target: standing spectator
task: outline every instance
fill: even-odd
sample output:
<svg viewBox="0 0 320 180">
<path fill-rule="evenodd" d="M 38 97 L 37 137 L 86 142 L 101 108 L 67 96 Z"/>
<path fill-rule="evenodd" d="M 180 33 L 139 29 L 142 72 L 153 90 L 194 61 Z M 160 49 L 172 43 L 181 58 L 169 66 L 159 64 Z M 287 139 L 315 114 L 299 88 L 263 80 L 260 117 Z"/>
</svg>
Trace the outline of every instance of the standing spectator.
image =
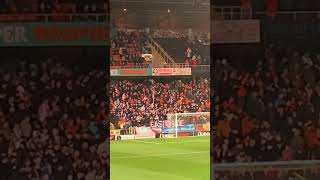
<svg viewBox="0 0 320 180">
<path fill-rule="evenodd" d="M 244 19 L 250 19 L 252 16 L 252 5 L 251 0 L 241 0 L 241 17 Z"/>
<path fill-rule="evenodd" d="M 274 19 L 276 14 L 278 10 L 278 0 L 265 0 L 266 6 L 266 12 L 267 16 L 268 16 L 272 19 Z"/>
</svg>

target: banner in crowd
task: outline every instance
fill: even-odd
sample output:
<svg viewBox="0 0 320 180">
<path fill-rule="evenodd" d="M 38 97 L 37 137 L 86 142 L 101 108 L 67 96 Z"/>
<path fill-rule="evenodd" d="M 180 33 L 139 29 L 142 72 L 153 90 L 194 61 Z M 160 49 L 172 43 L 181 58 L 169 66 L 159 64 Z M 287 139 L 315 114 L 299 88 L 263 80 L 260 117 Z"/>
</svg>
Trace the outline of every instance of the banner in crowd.
<svg viewBox="0 0 320 180">
<path fill-rule="evenodd" d="M 125 68 L 123 69 L 110 69 L 110 76 L 151 76 L 152 74 L 152 69 L 150 68 Z"/>
<path fill-rule="evenodd" d="M 150 126 L 153 128 L 160 128 L 164 127 L 164 120 L 156 120 L 154 121 L 150 121 Z"/>
<path fill-rule="evenodd" d="M 115 139 L 117 140 L 134 140 L 135 139 L 135 135 L 121 135 L 119 136 L 120 138 Z"/>
<path fill-rule="evenodd" d="M 194 136 L 194 132 L 186 132 L 188 133 L 185 132 L 183 133 L 179 133 L 177 134 L 179 138 L 180 137 L 187 137 Z M 163 138 L 175 138 L 176 136 L 176 134 L 160 134 L 160 136 L 158 137 Z M 204 136 L 205 135 L 201 135 L 200 133 L 200 136 Z M 197 133 L 198 137 L 199 135 Z"/>
<path fill-rule="evenodd" d="M 195 129 L 194 124 L 188 124 L 184 126 L 178 126 L 177 128 L 177 132 L 180 133 L 185 132 L 183 133 L 190 132 L 194 132 Z M 167 127 L 164 127 L 160 130 L 162 130 L 162 133 L 174 133 L 176 132 L 176 128 L 175 127 L 171 128 Z"/>
<path fill-rule="evenodd" d="M 110 76 L 119 76 L 119 72 L 118 69 L 110 69 Z"/>
<path fill-rule="evenodd" d="M 109 40 L 109 29 L 107 23 L 82 23 L 78 22 L 76 23 L 9 23 L 0 23 L 0 46 L 3 47 L 26 46 L 100 46 L 104 46 L 108 44 Z"/>
<path fill-rule="evenodd" d="M 175 133 L 176 129 L 175 126 L 176 126 L 174 121 L 164 120 L 156 120 L 150 122 L 150 129 L 157 134 L 166 133 Z M 184 120 L 179 120 L 178 123 L 178 133 L 182 133 L 187 132 L 185 133 L 191 132 L 195 132 L 193 131 L 200 132 L 210 132 L 210 122 L 208 122 L 204 124 L 188 124 L 191 123 Z"/>
<path fill-rule="evenodd" d="M 192 72 L 191 68 L 173 68 L 173 75 L 177 75 L 175 76 L 182 75 L 191 75 L 192 73 Z"/>
<path fill-rule="evenodd" d="M 153 68 L 152 71 L 152 76 L 170 76 L 187 75 L 191 75 L 191 68 Z"/>
<path fill-rule="evenodd" d="M 153 132 L 155 132 L 157 134 L 161 134 L 162 130 L 162 129 L 164 126 L 164 120 L 156 120 L 154 121 L 150 121 L 150 126 Z"/>
<path fill-rule="evenodd" d="M 151 127 L 158 128 L 170 128 L 175 127 L 176 123 L 175 125 L 175 121 L 165 120 L 154 120 L 156 121 L 151 121 L 150 124 Z M 181 119 L 179 120 L 178 121 L 178 126 L 185 126 L 185 124 L 188 124 L 184 121 L 186 120 Z"/>
<path fill-rule="evenodd" d="M 197 132 L 197 136 L 210 136 L 210 131 L 206 131 L 208 132 Z"/>
<path fill-rule="evenodd" d="M 212 21 L 212 28 L 211 39 L 213 44 L 237 43 L 259 43 L 260 41 L 260 21 L 258 20 L 216 20 Z"/>
<path fill-rule="evenodd" d="M 155 132 L 150 128 L 152 127 L 136 127 L 135 130 L 136 130 L 135 139 L 142 139 L 151 138 L 155 138 Z"/>
<path fill-rule="evenodd" d="M 110 69 L 110 76 L 172 76 L 187 75 L 191 75 L 191 68 L 116 68 L 114 69 Z"/>
<path fill-rule="evenodd" d="M 155 121 L 151 121 L 150 124 L 151 129 L 156 133 L 175 133 L 176 131 L 175 123 L 171 121 L 167 120 L 157 120 Z M 185 121 L 183 120 L 179 120 L 178 123 L 178 127 L 177 129 L 178 133 L 188 132 L 192 132 L 195 131 L 195 127 L 194 124 L 185 124 Z"/>
<path fill-rule="evenodd" d="M 210 130 L 210 122 L 206 123 L 208 124 L 196 124 L 196 131 L 199 132 L 209 132 Z"/>
<path fill-rule="evenodd" d="M 152 76 L 172 76 L 173 74 L 173 68 L 153 68 L 152 71 Z"/>
</svg>

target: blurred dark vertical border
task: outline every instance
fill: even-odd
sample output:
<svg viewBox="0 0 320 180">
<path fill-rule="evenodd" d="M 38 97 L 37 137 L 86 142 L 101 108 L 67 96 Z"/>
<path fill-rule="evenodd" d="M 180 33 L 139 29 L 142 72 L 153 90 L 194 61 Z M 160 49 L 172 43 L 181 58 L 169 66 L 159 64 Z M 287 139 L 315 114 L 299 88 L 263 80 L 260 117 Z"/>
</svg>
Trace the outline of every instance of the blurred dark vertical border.
<svg viewBox="0 0 320 180">
<path fill-rule="evenodd" d="M 213 154 L 215 131 L 214 127 L 216 126 L 215 111 L 214 112 L 215 107 L 215 103 L 214 98 L 215 91 L 214 86 L 215 88 L 214 81 L 214 69 L 213 64 L 214 66 L 213 60 L 213 56 L 212 56 L 214 52 L 213 51 L 211 38 L 212 36 L 212 23 L 213 15 L 211 11 L 211 10 L 213 6 L 213 0 L 210 0 L 210 107 L 210 127 L 211 132 L 210 135 L 210 179 L 213 179 L 213 175 L 212 170 L 213 166 L 212 161 L 213 163 Z"/>
<path fill-rule="evenodd" d="M 107 25 L 109 28 L 109 38 L 107 44 L 106 52 L 107 52 L 106 60 L 102 62 L 104 62 L 105 63 L 103 67 L 106 67 L 106 105 L 107 117 L 106 126 L 107 130 L 106 135 L 109 147 L 108 152 L 108 175 L 107 179 L 110 180 L 110 167 L 111 169 L 110 163 L 111 165 L 110 158 L 110 94 L 109 96 L 110 90 L 110 78 L 111 80 L 110 74 L 111 56 L 110 58 L 111 34 L 111 29 L 113 26 L 112 22 L 111 21 L 111 0 L 106 0 L 108 5 L 108 10 Z"/>
<path fill-rule="evenodd" d="M 58 15 L 54 17 L 50 13 L 48 7 L 54 5 L 42 4 L 39 5 L 41 13 L 34 13 L 38 10 L 32 10 L 34 4 L 20 1 L 14 1 L 19 3 L 13 6 L 15 4 L 6 4 L 7 1 L 1 1 L 0 4 L 0 47 L 0 92 L 1 96 L 0 101 L 0 121 L 2 124 L 2 119 L 9 121 L 9 126 L 6 130 L 13 134 L 13 127 L 9 127 L 12 122 L 13 126 L 23 120 L 18 117 L 29 118 L 31 121 L 32 125 L 37 119 L 39 105 L 46 99 L 54 99 L 53 97 L 49 97 L 45 92 L 47 87 L 43 86 L 43 89 L 37 89 L 38 94 L 32 94 L 31 97 L 36 99 L 35 103 L 28 111 L 21 113 L 16 112 L 12 112 L 8 103 L 1 100 L 3 99 L 8 100 L 2 97 L 3 94 L 7 94 L 14 97 L 20 95 L 17 89 L 18 84 L 13 84 L 19 81 L 19 76 L 23 76 L 26 74 L 32 74 L 28 70 L 33 69 L 36 65 L 40 70 L 42 61 L 51 61 L 47 64 L 68 64 L 67 68 L 72 69 L 76 69 L 75 74 L 79 74 L 78 69 L 88 72 L 94 69 L 95 70 L 104 72 L 103 77 L 99 79 L 102 81 L 91 83 L 93 84 L 105 87 L 104 92 L 98 91 L 102 94 L 98 94 L 99 98 L 105 99 L 105 110 L 104 114 L 109 114 L 109 88 L 110 76 L 109 46 L 110 36 L 102 36 L 107 39 L 97 39 L 98 35 L 91 33 L 91 38 L 88 42 L 66 42 L 60 41 L 63 35 L 53 35 L 58 42 L 48 42 L 53 39 L 46 39 L 45 35 L 40 33 L 48 30 L 48 34 L 51 28 L 46 28 L 48 23 L 51 27 L 56 22 L 57 29 L 55 30 L 63 29 L 71 24 L 76 26 L 81 25 L 82 27 L 86 26 L 90 28 L 94 21 L 105 24 L 108 34 L 110 31 L 110 6 L 107 6 L 107 12 L 100 11 L 103 6 L 99 7 L 97 4 L 95 8 L 100 15 L 103 14 L 101 19 L 95 19 L 95 14 L 91 12 L 92 14 L 84 16 L 81 15 L 82 11 L 81 8 L 85 6 L 83 1 L 67 1 L 70 2 L 82 2 L 78 4 L 74 4 L 75 10 L 78 13 L 73 14 L 69 12 L 67 15 Z M 39 160 L 37 158 L 33 159 L 34 154 L 38 155 L 38 153 L 52 151 L 54 145 L 45 146 L 31 154 L 25 147 L 30 145 L 29 143 L 34 140 L 35 131 L 40 132 L 46 127 L 39 126 L 41 127 L 33 128 L 31 131 L 32 136 L 30 136 L 18 142 L 8 139 L 11 144 L 21 143 L 21 146 L 19 147 L 15 156 L 17 156 L 16 161 L 11 163 L 5 156 L 10 156 L 6 153 L 1 152 L 9 151 L 7 147 L 2 144 L 3 139 L 5 139 L 2 131 L 4 127 L 0 123 L 0 179 L 27 179 L 23 173 L 26 170 L 22 170 L 25 163 L 31 163 L 33 169 L 33 161 Z M 109 136 L 109 119 L 105 117 L 105 121 L 99 125 L 98 130 L 99 138 L 94 139 L 92 142 L 88 142 L 89 146 L 97 146 L 102 142 L 107 142 L 109 148 L 105 149 L 106 145 L 101 149 L 108 153 L 107 160 L 108 160 L 107 167 L 103 167 L 102 171 L 106 174 L 105 178 L 110 179 L 110 165 Z M 22 42 L 17 41 L 22 37 L 15 36 L 19 39 L 11 39 L 13 36 L 14 28 L 24 27 L 27 30 L 32 29 L 32 25 L 41 27 L 44 29 L 38 28 L 39 36 L 36 38 L 28 38 L 32 36 L 26 32 L 28 39 Z M 67 147 L 71 144 L 76 146 L 80 149 L 82 148 L 79 142 L 71 142 L 76 140 L 66 138 L 64 132 L 62 131 L 60 136 L 68 141 L 63 145 Z M 33 86 L 33 81 L 38 82 L 41 80 L 37 79 L 26 79 L 25 82 L 20 82 L 20 86 L 22 84 L 27 86 L 26 91 L 31 90 L 27 93 L 34 93 L 29 86 Z M 17 81 L 13 83 L 9 82 L 4 82 L 5 76 L 11 73 L 16 77 L 11 81 Z M 69 154 L 70 161 L 64 161 L 63 157 L 60 165 L 69 165 L 69 162 L 74 163 L 73 157 Z M 57 121 L 52 127 L 57 129 L 63 124 L 59 124 L 59 119 L 53 119 Z M 90 97 L 91 94 L 84 94 L 87 92 L 75 92 L 75 94 L 87 95 Z M 88 167 L 83 171 L 90 171 L 96 169 L 93 167 Z M 93 9 L 94 3 L 93 1 L 86 1 Z M 90 44 L 91 40 L 92 40 L 101 42 L 97 44 Z M 47 172 L 42 172 L 38 174 L 41 180 L 43 173 L 51 174 Z M 52 175 L 48 175 L 48 179 L 57 179 Z M 9 163 L 9 166 L 2 166 L 2 162 Z M 64 35 L 67 39 L 75 34 Z M 38 38 L 39 38 L 45 41 L 32 41 Z M 73 115 L 78 112 L 66 112 Z M 48 66 L 49 71 L 55 67 Z M 22 124 L 21 126 L 21 131 L 25 128 Z M 57 5 L 56 10 L 62 7 Z M 10 84 L 8 89 L 5 84 Z M 21 9 L 25 12 L 17 12 Z M 80 27 L 80 33 L 84 33 Z M 76 176 L 78 172 L 72 172 Z M 85 112 L 84 118 L 88 116 Z M 31 66 L 29 67 L 25 67 L 26 64 Z M 25 69 L 18 69 L 24 66 Z M 49 142 L 54 140 L 49 138 Z M 28 140 L 28 142 L 23 142 L 23 140 Z M 96 159 L 99 159 L 99 157 L 92 157 Z M 42 167 L 41 171 L 47 167 Z M 60 94 L 64 94 L 64 92 L 59 92 Z M 102 33 L 99 29 L 97 32 Z M 107 4 L 111 4 L 108 0 Z M 42 1 L 47 3 L 50 1 Z M 64 78 L 60 81 L 64 82 Z M 80 116 L 81 115 L 76 115 L 73 117 Z M 106 43 L 101 43 L 103 40 Z M 50 89 L 51 92 L 55 91 Z M 73 79 L 77 79 L 77 76 Z M 97 152 L 94 153 L 97 156 Z M 16 167 L 15 163 L 18 164 Z M 16 33 L 20 30 L 14 32 Z M 11 40 L 16 40 L 16 42 Z M 17 102 L 18 107 L 19 102 Z M 11 112 L 7 114 L 6 112 Z"/>
</svg>

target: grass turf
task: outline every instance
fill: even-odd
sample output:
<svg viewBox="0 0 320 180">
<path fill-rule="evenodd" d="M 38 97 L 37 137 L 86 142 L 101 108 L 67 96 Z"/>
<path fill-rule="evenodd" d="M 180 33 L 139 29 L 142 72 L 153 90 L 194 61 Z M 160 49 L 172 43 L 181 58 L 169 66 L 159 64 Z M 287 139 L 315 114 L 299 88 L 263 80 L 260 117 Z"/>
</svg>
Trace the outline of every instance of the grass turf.
<svg viewBox="0 0 320 180">
<path fill-rule="evenodd" d="M 165 139 L 148 139 L 138 140 L 116 141 L 112 141 L 110 146 L 111 152 L 111 165 L 110 170 L 111 176 L 111 180 L 210 180 L 210 137 L 193 137 L 191 138 Z"/>
</svg>

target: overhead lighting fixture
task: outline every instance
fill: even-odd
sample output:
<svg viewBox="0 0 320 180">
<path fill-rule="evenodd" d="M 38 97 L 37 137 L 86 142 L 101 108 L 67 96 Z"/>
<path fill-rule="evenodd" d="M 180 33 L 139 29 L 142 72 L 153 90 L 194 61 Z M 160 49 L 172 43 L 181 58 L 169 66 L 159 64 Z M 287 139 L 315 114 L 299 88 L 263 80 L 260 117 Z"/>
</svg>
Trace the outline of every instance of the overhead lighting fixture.
<svg viewBox="0 0 320 180">
<path fill-rule="evenodd" d="M 127 10 L 128 9 L 124 8 L 123 11 L 126 12 Z"/>
<path fill-rule="evenodd" d="M 170 13 L 172 11 L 168 8 L 167 12 Z"/>
</svg>

